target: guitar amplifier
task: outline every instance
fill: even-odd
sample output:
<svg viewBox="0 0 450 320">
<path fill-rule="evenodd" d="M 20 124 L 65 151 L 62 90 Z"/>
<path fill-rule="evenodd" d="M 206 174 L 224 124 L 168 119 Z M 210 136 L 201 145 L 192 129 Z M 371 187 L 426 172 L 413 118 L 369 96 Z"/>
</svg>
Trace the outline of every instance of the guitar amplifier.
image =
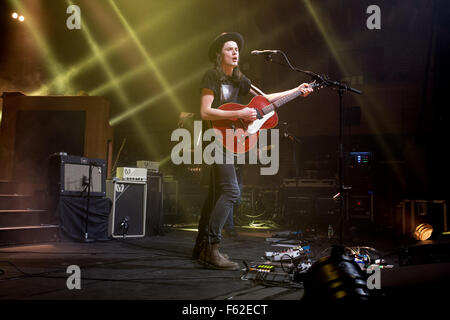
<svg viewBox="0 0 450 320">
<path fill-rule="evenodd" d="M 174 180 L 164 180 L 163 183 L 163 206 L 162 204 L 163 210 L 163 214 L 166 216 L 172 216 L 172 218 L 177 216 L 178 214 L 178 181 Z"/>
<path fill-rule="evenodd" d="M 118 167 L 116 170 L 116 177 L 121 180 L 126 181 L 147 181 L 147 169 L 145 168 L 140 168 L 122 167 Z"/>
<path fill-rule="evenodd" d="M 137 238 L 144 237 L 146 232 L 147 193 L 147 186 L 146 182 L 140 182 L 116 180 L 107 180 L 107 195 L 111 200 L 113 204 L 109 221 L 108 234 L 114 238 Z"/>
<path fill-rule="evenodd" d="M 49 176 L 49 184 L 58 187 L 58 191 L 54 190 L 61 195 L 68 196 L 80 196 L 87 195 L 88 192 L 87 187 L 89 183 L 89 176 L 91 176 L 90 187 L 90 196 L 95 197 L 104 197 L 106 194 L 106 161 L 102 159 L 89 158 L 78 156 L 59 154 L 55 154 L 49 158 L 49 168 L 48 172 Z"/>
<path fill-rule="evenodd" d="M 163 235 L 163 231 L 162 224 L 163 226 L 162 207 L 163 195 L 162 191 L 163 187 L 162 178 L 163 180 L 162 174 L 156 174 L 150 173 L 147 177 L 147 202 L 146 225 L 146 236 Z"/>
<path fill-rule="evenodd" d="M 145 168 L 151 173 L 158 173 L 159 171 L 159 162 L 143 160 L 138 160 L 136 164 L 136 167 L 139 168 Z"/>
</svg>

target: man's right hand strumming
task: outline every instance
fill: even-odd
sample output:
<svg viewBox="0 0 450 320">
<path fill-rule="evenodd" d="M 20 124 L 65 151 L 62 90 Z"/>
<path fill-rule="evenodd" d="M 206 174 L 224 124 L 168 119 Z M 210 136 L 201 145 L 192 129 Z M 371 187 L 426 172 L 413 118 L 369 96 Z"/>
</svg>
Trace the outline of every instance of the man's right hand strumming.
<svg viewBox="0 0 450 320">
<path fill-rule="evenodd" d="M 255 109 L 247 107 L 241 110 L 240 109 L 241 115 L 238 117 L 244 120 L 251 121 L 252 121 L 256 120 L 257 116 L 257 113 Z"/>
</svg>

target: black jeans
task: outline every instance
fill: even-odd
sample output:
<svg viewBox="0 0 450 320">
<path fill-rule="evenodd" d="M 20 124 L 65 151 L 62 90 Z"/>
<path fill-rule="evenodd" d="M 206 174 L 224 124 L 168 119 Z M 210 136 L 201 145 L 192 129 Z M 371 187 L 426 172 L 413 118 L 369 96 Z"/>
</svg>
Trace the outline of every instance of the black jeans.
<svg viewBox="0 0 450 320">
<path fill-rule="evenodd" d="M 241 191 L 239 186 L 242 179 L 242 169 L 238 165 L 230 164 L 213 164 L 211 168 L 210 179 L 210 183 L 208 195 L 203 206 L 198 228 L 198 232 L 197 241 L 205 240 L 212 244 L 220 242 L 222 237 L 221 232 L 230 214 L 232 215 L 234 206 L 239 203 Z M 238 167 L 238 173 L 235 171 Z"/>
</svg>

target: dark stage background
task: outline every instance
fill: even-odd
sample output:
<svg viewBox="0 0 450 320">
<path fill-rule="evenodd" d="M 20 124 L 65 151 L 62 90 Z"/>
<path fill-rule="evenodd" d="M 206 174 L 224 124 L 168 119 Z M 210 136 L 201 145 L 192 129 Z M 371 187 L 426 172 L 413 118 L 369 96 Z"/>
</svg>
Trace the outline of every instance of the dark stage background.
<svg viewBox="0 0 450 320">
<path fill-rule="evenodd" d="M 162 173 L 181 179 L 205 181 L 201 174 L 191 175 L 183 168 L 172 165 L 168 157 L 174 144 L 170 142 L 170 134 L 179 124 L 179 112 L 195 113 L 194 119 L 199 119 L 199 82 L 206 69 L 210 67 L 207 57 L 208 46 L 215 36 L 224 31 L 238 31 L 245 37 L 245 46 L 241 54 L 241 69 L 259 88 L 268 93 L 289 89 L 309 80 L 307 76 L 293 72 L 284 66 L 249 54 L 252 49 L 282 49 L 296 67 L 331 76 L 363 91 L 363 95 L 345 94 L 343 101 L 348 116 L 343 131 L 345 152 L 356 151 L 373 152 L 373 161 L 367 171 L 355 176 L 371 177 L 368 186 L 387 207 L 405 198 L 448 199 L 448 111 L 446 97 L 449 86 L 449 2 L 444 0 L 376 1 L 354 0 L 244 1 L 240 0 L 144 1 L 133 0 L 95 1 L 12 0 L 1 2 L 0 91 L 18 91 L 30 95 L 76 95 L 80 93 L 106 97 L 110 103 L 110 123 L 114 130 L 114 160 L 125 138 L 126 142 L 118 161 L 118 166 L 134 166 L 136 160 L 160 161 Z M 336 179 L 339 124 L 338 94 L 330 89 L 323 89 L 306 98 L 295 99 L 279 111 L 280 128 L 298 136 L 302 143 L 297 145 L 286 139 L 280 139 L 280 170 L 276 176 L 260 176 L 257 166 L 246 167 L 245 183 L 249 185 L 280 185 L 284 179 L 296 177 L 322 179 Z M 77 4 L 81 10 L 81 30 L 69 30 L 66 25 L 68 4 Z M 381 10 L 381 29 L 369 30 L 365 24 L 371 14 L 365 12 L 370 5 L 378 5 Z M 11 12 L 22 10 L 26 19 L 22 24 L 11 18 Z M 346 179 L 355 179 L 354 173 L 346 169 Z M 274 62 L 284 62 L 278 57 L 274 57 Z"/>
</svg>

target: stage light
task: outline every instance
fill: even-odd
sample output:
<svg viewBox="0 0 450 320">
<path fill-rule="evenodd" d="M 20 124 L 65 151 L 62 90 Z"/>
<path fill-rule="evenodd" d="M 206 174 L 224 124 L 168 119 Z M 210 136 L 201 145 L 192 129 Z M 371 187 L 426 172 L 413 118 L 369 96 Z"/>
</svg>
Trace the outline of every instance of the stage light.
<svg viewBox="0 0 450 320">
<path fill-rule="evenodd" d="M 18 16 L 20 15 L 16 12 L 13 12 L 11 15 L 12 18 L 15 19 L 20 20 L 18 21 L 23 22 L 25 19 L 23 15 Z"/>
<path fill-rule="evenodd" d="M 31 11 L 27 11 L 19 0 L 9 0 L 10 6 L 17 9 L 17 11 L 25 14 L 18 17 L 21 22 L 25 20 L 24 15 L 27 15 L 27 23 L 26 25 L 37 47 L 40 51 L 52 76 L 56 78 L 58 75 L 66 73 L 62 66 L 59 62 L 52 49 L 49 45 L 45 36 L 41 31 L 36 22 L 39 17 L 31 15 Z M 56 82 L 57 92 L 61 93 L 66 90 L 66 82 Z"/>
<path fill-rule="evenodd" d="M 431 236 L 433 231 L 433 227 L 429 224 L 428 224 L 422 223 L 424 224 L 419 224 L 415 229 L 414 233 L 414 237 L 416 240 L 420 240 L 423 241 L 429 239 Z"/>
</svg>

